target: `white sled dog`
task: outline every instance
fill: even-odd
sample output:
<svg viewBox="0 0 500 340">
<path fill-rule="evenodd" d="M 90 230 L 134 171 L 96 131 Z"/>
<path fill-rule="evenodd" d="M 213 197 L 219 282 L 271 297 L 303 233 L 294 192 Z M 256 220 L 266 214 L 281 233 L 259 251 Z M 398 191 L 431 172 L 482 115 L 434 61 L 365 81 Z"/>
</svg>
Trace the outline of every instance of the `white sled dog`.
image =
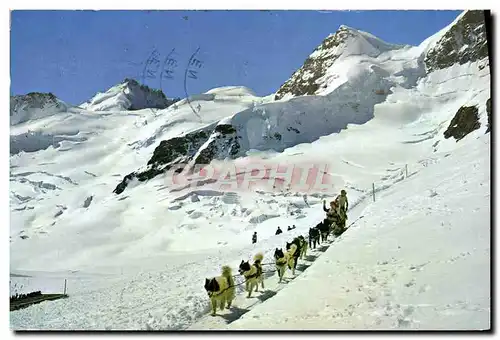
<svg viewBox="0 0 500 340">
<path fill-rule="evenodd" d="M 229 309 L 235 297 L 235 287 L 231 269 L 229 266 L 222 266 L 222 275 L 211 279 L 206 278 L 204 287 L 207 292 L 211 302 L 212 316 L 216 315 L 217 306 L 219 305 L 221 311 L 223 310 L 227 300 L 227 304 L 226 308 Z"/>
<path fill-rule="evenodd" d="M 255 291 L 258 292 L 258 288 L 259 282 L 264 290 L 264 278 L 262 272 L 262 261 L 264 257 L 262 253 L 259 253 L 254 256 L 253 261 L 254 259 L 254 263 L 252 266 L 247 260 L 246 262 L 242 260 L 239 267 L 239 273 L 244 276 L 246 283 L 245 282 L 246 289 L 248 293 L 247 298 L 250 298 L 253 290 L 255 287 Z"/>
</svg>

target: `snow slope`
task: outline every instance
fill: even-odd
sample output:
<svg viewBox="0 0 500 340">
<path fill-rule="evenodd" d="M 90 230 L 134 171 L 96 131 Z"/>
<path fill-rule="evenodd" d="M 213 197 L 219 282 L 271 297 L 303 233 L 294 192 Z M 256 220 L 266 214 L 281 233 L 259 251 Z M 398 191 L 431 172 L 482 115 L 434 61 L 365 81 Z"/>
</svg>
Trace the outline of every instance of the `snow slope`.
<svg viewBox="0 0 500 340">
<path fill-rule="evenodd" d="M 482 136 L 462 146 L 447 158 L 443 156 L 438 161 L 378 195 L 375 201 L 358 206 L 352 214 L 365 216 L 333 243 L 325 253 L 316 260 L 312 266 L 269 300 L 257 306 L 226 327 L 227 329 L 270 330 L 328 329 L 333 330 L 413 329 L 438 330 L 485 330 L 491 328 L 490 266 L 491 262 L 490 237 L 490 151 L 489 136 Z"/>
<path fill-rule="evenodd" d="M 11 130 L 11 140 L 18 150 L 11 157 L 11 292 L 39 290 L 58 293 L 67 278 L 69 299 L 46 302 L 10 313 L 12 329 L 114 330 L 211 328 L 236 327 L 268 327 L 272 310 L 286 315 L 276 327 L 292 327 L 308 319 L 318 328 L 435 328 L 437 319 L 448 327 L 487 328 L 489 246 L 488 229 L 489 156 L 490 134 L 486 134 L 486 101 L 490 96 L 490 76 L 485 59 L 427 73 L 423 64 L 424 51 L 438 39 L 423 47 L 385 48 L 382 54 L 353 55 L 342 61 L 344 81 L 328 85 L 323 97 L 310 96 L 272 102 L 271 97 L 257 98 L 245 87 L 224 87 L 185 99 L 163 110 L 65 112 L 16 125 Z M 218 276 L 221 266 L 228 263 L 235 271 L 241 259 L 249 259 L 258 251 L 265 252 L 265 264 L 270 262 L 275 247 L 283 247 L 294 235 L 303 234 L 323 218 L 322 193 L 251 190 L 225 192 L 212 185 L 172 192 L 168 177 L 160 175 L 143 182 L 131 179 L 125 191 L 115 196 L 112 192 L 125 175 L 144 166 L 162 141 L 183 136 L 208 126 L 229 123 L 236 128 L 242 144 L 237 163 L 258 157 L 274 163 L 305 164 L 319 161 L 328 162 L 336 184 L 347 190 L 350 203 L 350 221 L 365 216 L 329 247 L 313 252 L 294 280 L 277 287 L 275 275 L 267 277 L 268 292 L 247 301 L 239 296 L 234 310 L 224 317 L 207 318 L 208 302 L 203 286 L 205 277 Z M 442 136 L 459 107 L 477 104 L 480 127 L 458 142 Z M 313 289 L 316 294 L 308 296 L 317 305 L 295 309 L 288 302 Z M 333 308 L 339 315 L 337 324 L 320 323 Z M 298 229 L 275 236 L 276 226 L 296 225 Z M 259 243 L 250 245 L 252 232 L 258 231 Z M 377 201 L 371 204 L 372 182 L 376 188 Z M 216 134 L 195 152 L 205 151 Z M 473 272 L 460 264 L 476 263 Z M 248 320 L 263 316 L 260 326 Z M 371 315 L 359 321 L 356 312 Z M 475 218 L 475 229 L 469 229 L 470 218 Z M 422 305 L 435 298 L 433 308 Z M 277 133 L 282 136 L 273 140 L 265 137 Z M 226 158 L 223 149 L 218 148 L 220 158 Z M 468 209 L 480 209 L 468 215 Z M 323 299 L 337 299 L 323 304 Z M 410 176 L 405 178 L 406 165 Z"/>
<path fill-rule="evenodd" d="M 119 210 L 126 211 L 128 203 L 110 195 L 116 185 L 129 169 L 147 161 L 155 147 L 164 139 L 181 134 L 217 121 L 226 116 L 244 109 L 252 105 L 251 99 L 239 101 L 203 102 L 193 101 L 193 105 L 201 104 L 201 121 L 191 110 L 187 103 L 180 103 L 168 109 L 155 112 L 149 109 L 130 112 L 97 112 L 83 111 L 76 113 L 68 112 L 21 124 L 11 129 L 11 148 L 17 148 L 18 152 L 10 157 L 11 176 L 11 236 L 15 237 L 23 230 L 29 238 L 36 235 L 46 236 L 59 229 L 53 227 L 62 223 L 60 230 L 74 234 L 65 225 L 73 223 L 72 219 L 88 209 L 82 209 L 83 201 L 93 195 L 93 205 L 111 200 L 120 206 Z M 15 265 L 17 256 L 23 257 L 31 255 L 23 251 L 17 251 L 14 241 L 11 265 Z M 54 239 L 51 249 L 55 249 L 58 241 Z M 112 217 L 115 212 L 111 210 L 105 213 Z M 85 223 L 93 223 L 92 218 Z M 64 216 L 60 215 L 60 211 L 64 211 Z"/>
</svg>

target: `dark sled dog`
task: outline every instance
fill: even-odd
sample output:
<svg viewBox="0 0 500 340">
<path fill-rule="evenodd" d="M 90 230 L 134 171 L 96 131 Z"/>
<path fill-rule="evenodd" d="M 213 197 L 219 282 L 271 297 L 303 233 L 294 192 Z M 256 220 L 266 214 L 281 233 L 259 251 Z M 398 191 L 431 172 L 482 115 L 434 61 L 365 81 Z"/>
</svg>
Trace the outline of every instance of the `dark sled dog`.
<svg viewBox="0 0 500 340">
<path fill-rule="evenodd" d="M 314 249 L 317 247 L 315 246 L 320 244 L 320 232 L 318 228 L 316 227 L 314 227 L 309 229 L 309 248 Z"/>
</svg>

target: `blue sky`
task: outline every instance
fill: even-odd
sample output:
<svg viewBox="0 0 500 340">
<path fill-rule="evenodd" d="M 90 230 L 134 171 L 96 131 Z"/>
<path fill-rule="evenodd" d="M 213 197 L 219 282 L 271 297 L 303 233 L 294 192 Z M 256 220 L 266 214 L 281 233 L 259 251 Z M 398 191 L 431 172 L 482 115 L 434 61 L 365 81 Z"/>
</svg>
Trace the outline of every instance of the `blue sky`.
<svg viewBox="0 0 500 340">
<path fill-rule="evenodd" d="M 416 45 L 453 21 L 461 11 L 333 11 L 329 13 L 314 11 L 32 11 L 12 11 L 11 16 L 11 94 L 22 94 L 35 91 L 42 92 L 52 92 L 61 99 L 72 104 L 80 104 L 98 92 L 102 92 L 126 78 L 131 77 L 141 80 L 146 59 L 156 49 L 161 64 L 170 51 L 175 50 L 171 57 L 178 63 L 171 74 L 173 78 L 160 80 L 161 67 L 144 83 L 154 88 L 162 88 L 168 97 L 184 97 L 184 75 L 190 56 L 200 47 L 196 58 L 204 63 L 198 70 L 198 79 L 187 79 L 187 89 L 189 94 L 204 92 L 215 87 L 230 85 L 245 85 L 260 95 L 267 95 L 277 90 L 303 62 L 328 34 L 333 33 L 343 24 L 368 32 L 388 42 Z"/>
</svg>

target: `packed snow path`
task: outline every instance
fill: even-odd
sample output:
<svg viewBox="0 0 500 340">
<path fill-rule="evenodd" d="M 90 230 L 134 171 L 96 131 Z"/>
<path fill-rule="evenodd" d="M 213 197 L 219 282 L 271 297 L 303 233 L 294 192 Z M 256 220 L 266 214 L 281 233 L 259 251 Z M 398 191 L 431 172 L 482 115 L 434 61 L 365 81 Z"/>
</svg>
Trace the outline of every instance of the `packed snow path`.
<svg viewBox="0 0 500 340">
<path fill-rule="evenodd" d="M 282 281 L 280 284 L 274 261 L 264 263 L 263 267 L 264 283 L 264 290 L 259 284 L 259 292 L 252 292 L 252 295 L 249 299 L 245 290 L 240 287 L 244 287 L 240 274 L 235 277 L 235 285 L 237 285 L 237 294 L 235 300 L 233 300 L 232 307 L 223 311 L 219 308 L 215 316 L 208 314 L 187 328 L 187 330 L 197 330 L 218 329 L 238 319 L 257 305 L 273 297 L 289 283 L 307 270 L 315 261 L 322 254 L 333 244 L 340 241 L 342 236 L 336 238 L 332 235 L 329 235 L 328 240 L 321 243 L 314 249 L 307 249 L 307 255 L 302 259 L 299 258 L 295 272 L 293 276 L 291 270 L 287 269 Z M 209 313 L 208 306 L 207 313 Z"/>
<path fill-rule="evenodd" d="M 278 276 L 274 264 L 263 265 L 264 281 L 264 290 L 259 284 L 259 292 L 253 292 L 251 297 L 247 299 L 247 293 L 241 289 L 237 289 L 238 293 L 233 301 L 232 308 L 221 311 L 219 308 L 215 316 L 208 314 L 191 325 L 187 330 L 202 330 L 219 329 L 224 327 L 234 321 L 238 319 L 244 314 L 248 312 L 257 305 L 273 297 L 291 281 L 300 275 L 313 264 L 316 258 L 326 251 L 333 242 L 330 236 L 328 241 L 324 243 L 312 250 L 307 250 L 307 256 L 303 259 L 298 260 L 297 268 L 294 276 L 288 268 L 281 284 L 279 283 Z M 245 286 L 242 285 L 236 288 Z"/>
</svg>

